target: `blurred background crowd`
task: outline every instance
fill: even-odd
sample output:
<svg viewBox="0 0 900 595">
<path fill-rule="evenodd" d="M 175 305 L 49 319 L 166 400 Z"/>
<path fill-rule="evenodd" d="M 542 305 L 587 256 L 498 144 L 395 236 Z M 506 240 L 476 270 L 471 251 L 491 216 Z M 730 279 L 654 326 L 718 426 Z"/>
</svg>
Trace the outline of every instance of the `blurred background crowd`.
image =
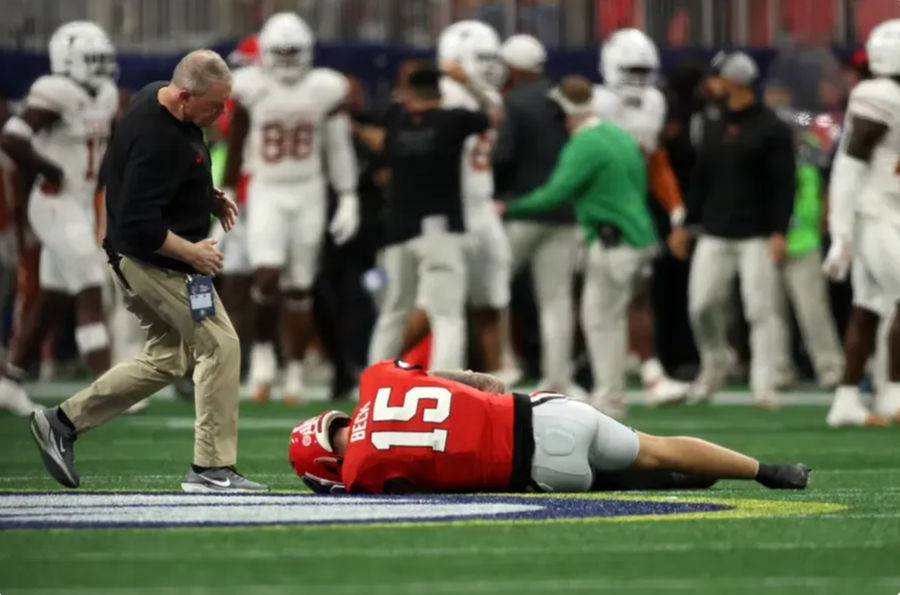
<svg viewBox="0 0 900 595">
<path fill-rule="evenodd" d="M 377 123 L 382 119 L 415 60 L 432 57 L 439 32 L 458 19 L 476 19 L 490 24 L 503 39 L 518 32 L 534 35 L 548 50 L 546 73 L 552 81 L 576 73 L 600 83 L 598 59 L 602 41 L 619 28 L 634 27 L 645 31 L 660 49 L 661 74 L 658 83 L 669 104 L 662 138 L 683 193 L 689 184 L 693 155 L 683 129 L 704 106 L 702 86 L 711 58 L 720 49 L 744 48 L 759 66 L 761 75 L 755 84 L 760 97 L 790 123 L 796 138 L 797 163 L 807 166 L 815 180 L 814 213 L 825 222 L 828 171 L 841 131 L 842 113 L 852 86 L 866 75 L 866 57 L 860 48 L 870 30 L 883 20 L 900 17 L 900 3 L 895 0 L 89 0 L 0 0 L 3 21 L 0 25 L 0 120 L 6 120 L 35 78 L 49 71 L 44 47 L 59 24 L 79 18 L 94 21 L 106 30 L 116 47 L 123 106 L 129 94 L 150 81 L 167 78 L 175 62 L 188 49 L 207 46 L 232 57 L 239 40 L 258 31 L 268 16 L 279 11 L 295 11 L 309 24 L 316 37 L 316 64 L 341 70 L 352 82 L 348 106 L 356 123 Z M 354 240 L 340 247 L 327 242 L 314 292 L 317 337 L 307 354 L 308 378 L 332 383 L 332 397 L 344 396 L 367 359 L 369 341 L 386 279 L 378 264 L 381 212 L 390 198 L 389 178 L 363 144 L 356 144 L 360 170 L 361 230 Z M 0 160 L 4 175 L 0 189 L 0 291 L 5 306 L 3 341 L 7 344 L 37 291 L 37 245 L 24 217 L 24 190 L 9 160 Z M 658 356 L 671 377 L 687 380 L 695 376 L 699 362 L 688 317 L 687 288 L 690 265 L 667 253 L 658 259 L 650 292 Z M 541 376 L 541 343 L 531 273 L 526 266 L 512 279 L 508 347 L 504 365 L 535 381 Z M 841 363 L 817 366 L 801 341 L 803 327 L 788 305 L 788 288 L 783 288 L 781 344 L 785 355 L 778 360 L 778 386 L 809 380 L 831 388 L 840 381 Z M 47 338 L 31 372 L 44 378 L 83 374 L 73 336 L 74 311 Z M 746 378 L 749 347 L 737 286 L 729 325 L 735 378 Z M 842 333 L 851 304 L 848 284 L 828 284 L 831 318 L 820 322 Z M 590 370 L 580 337 L 574 352 L 576 382 L 590 389 Z M 669 217 L 651 200 L 661 230 L 665 233 Z M 826 248 L 824 233 L 807 248 L 818 256 Z M 208 131 L 211 145 L 223 142 L 221 128 Z M 129 323 L 113 318 L 110 324 L 113 337 Z M 233 318 L 241 318 L 240 294 L 229 308 Z M 469 360 L 472 367 L 482 367 L 475 352 Z"/>
</svg>

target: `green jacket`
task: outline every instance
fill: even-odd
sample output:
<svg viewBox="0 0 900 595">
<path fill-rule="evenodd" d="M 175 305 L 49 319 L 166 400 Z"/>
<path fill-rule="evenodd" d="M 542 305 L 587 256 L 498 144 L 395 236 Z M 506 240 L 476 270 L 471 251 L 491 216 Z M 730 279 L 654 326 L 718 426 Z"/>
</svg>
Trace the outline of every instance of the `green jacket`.
<svg viewBox="0 0 900 595">
<path fill-rule="evenodd" d="M 602 223 L 610 224 L 619 228 L 626 243 L 636 248 L 649 247 L 657 242 L 657 235 L 646 204 L 647 182 L 646 164 L 637 144 L 629 133 L 610 123 L 591 120 L 576 130 L 562 150 L 555 169 L 546 183 L 522 198 L 508 203 L 505 213 L 509 218 L 524 217 L 548 210 L 570 199 L 574 200 L 575 216 L 589 243 L 596 239 L 598 225 Z"/>
<path fill-rule="evenodd" d="M 822 188 L 822 181 L 820 172 L 814 164 L 804 163 L 799 163 L 797 169 L 797 189 L 792 220 L 787 236 L 787 248 L 789 256 L 799 256 L 819 249 L 821 244 Z"/>
</svg>

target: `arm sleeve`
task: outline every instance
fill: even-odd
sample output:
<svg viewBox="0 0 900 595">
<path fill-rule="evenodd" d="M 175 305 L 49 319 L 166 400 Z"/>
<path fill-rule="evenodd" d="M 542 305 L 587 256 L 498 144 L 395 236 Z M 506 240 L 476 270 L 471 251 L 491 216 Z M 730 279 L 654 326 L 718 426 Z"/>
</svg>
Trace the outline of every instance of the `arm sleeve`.
<svg viewBox="0 0 900 595">
<path fill-rule="evenodd" d="M 779 120 L 774 129 L 767 152 L 766 173 L 769 178 L 770 184 L 768 210 L 769 232 L 774 233 L 786 234 L 792 215 L 797 183 L 794 145 L 790 129 Z"/>
<path fill-rule="evenodd" d="M 573 198 L 579 188 L 583 186 L 596 172 L 596 168 L 603 156 L 597 153 L 594 146 L 581 140 L 576 136 L 564 147 L 557 164 L 547 183 L 520 199 L 511 202 L 507 205 L 506 214 L 510 217 L 526 216 L 545 211 Z"/>
<path fill-rule="evenodd" d="M 339 195 L 351 193 L 355 193 L 357 188 L 357 164 L 353 144 L 349 117 L 344 111 L 340 111 L 327 119 L 325 123 L 325 140 L 329 178 L 335 191 Z"/>
<path fill-rule="evenodd" d="M 659 148 L 650 156 L 649 167 L 651 190 L 653 195 L 669 214 L 684 208 L 684 201 L 676 178 L 671 166 L 666 148 Z"/>
<path fill-rule="evenodd" d="M 132 145 L 125 165 L 116 208 L 118 220 L 121 228 L 120 239 L 126 248 L 139 252 L 154 252 L 162 246 L 169 231 L 162 216 L 162 208 L 170 201 L 177 191 L 183 165 L 179 167 L 177 157 L 182 153 L 162 139 L 144 135 L 137 138 Z"/>
</svg>

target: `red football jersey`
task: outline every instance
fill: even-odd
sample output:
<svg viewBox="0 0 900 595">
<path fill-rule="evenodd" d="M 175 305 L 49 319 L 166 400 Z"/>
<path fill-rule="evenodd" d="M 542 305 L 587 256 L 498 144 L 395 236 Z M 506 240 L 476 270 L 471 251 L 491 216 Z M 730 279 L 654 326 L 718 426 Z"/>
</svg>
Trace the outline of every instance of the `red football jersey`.
<svg viewBox="0 0 900 595">
<path fill-rule="evenodd" d="M 514 462 L 514 396 L 490 394 L 457 382 L 429 375 L 422 369 L 398 360 L 377 362 L 363 372 L 360 384 L 360 403 L 352 417 L 348 442 L 342 465 L 342 479 L 349 492 L 383 493 L 388 480 L 406 480 L 416 492 L 500 491 L 509 490 Z"/>
</svg>

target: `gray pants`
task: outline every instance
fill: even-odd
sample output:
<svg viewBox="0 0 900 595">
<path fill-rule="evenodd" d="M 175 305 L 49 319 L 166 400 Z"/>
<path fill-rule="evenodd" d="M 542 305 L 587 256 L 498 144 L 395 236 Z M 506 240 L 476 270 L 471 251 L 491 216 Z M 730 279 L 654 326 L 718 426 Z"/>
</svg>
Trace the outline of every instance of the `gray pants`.
<svg viewBox="0 0 900 595">
<path fill-rule="evenodd" d="M 821 271 L 821 258 L 819 250 L 788 258 L 775 277 L 774 307 L 776 316 L 775 365 L 779 373 L 792 374 L 793 370 L 790 348 L 790 306 L 793 306 L 803 340 L 809 353 L 819 381 L 826 384 L 839 381 L 843 368 L 844 360 L 833 317 L 830 311 L 825 279 Z"/>
<path fill-rule="evenodd" d="M 590 491 L 595 471 L 611 471 L 626 469 L 637 459 L 639 448 L 639 438 L 633 430 L 586 404 L 562 397 L 549 400 L 533 408 L 533 428 L 535 443 L 535 452 L 532 465 L 532 479 L 547 491 L 572 492 Z"/>
<path fill-rule="evenodd" d="M 466 296 L 466 248 L 464 235 L 437 231 L 386 248 L 380 257 L 387 276 L 387 287 L 375 327 L 369 353 L 369 362 L 398 357 L 402 348 L 403 338 L 409 314 L 419 303 L 428 315 L 433 337 L 431 367 L 438 369 L 459 369 L 464 367 L 466 343 L 465 306 Z"/>
<path fill-rule="evenodd" d="M 745 315 L 750 329 L 751 366 L 750 385 L 755 396 L 762 396 L 774 390 L 774 365 L 776 322 L 772 296 L 776 270 L 768 251 L 768 244 L 765 238 L 734 240 L 705 235 L 699 239 L 692 262 L 689 279 L 689 312 L 694 338 L 701 356 L 702 373 L 721 378 L 725 372 L 721 369 L 729 361 L 724 312 L 735 275 L 739 276 Z"/>
<path fill-rule="evenodd" d="M 535 294 L 539 315 L 541 343 L 543 386 L 550 390 L 565 391 L 570 384 L 574 319 L 572 309 L 573 303 L 572 286 L 575 264 L 575 255 L 578 243 L 578 228 L 573 225 L 540 223 L 525 221 L 507 223 L 506 229 L 512 252 L 512 270 L 516 272 L 527 263 L 531 263 Z"/>
<path fill-rule="evenodd" d="M 133 291 L 125 293 L 125 307 L 137 316 L 146 334 L 143 350 L 136 356 L 113 367 L 85 389 L 60 405 L 79 433 L 101 425 L 184 375 L 192 363 L 194 368 L 196 418 L 193 463 L 202 466 L 227 466 L 236 464 L 239 400 L 240 347 L 238 338 L 218 295 L 214 292 L 215 314 L 196 323 L 190 313 L 184 275 L 168 271 L 123 257 L 120 270 Z"/>
</svg>

